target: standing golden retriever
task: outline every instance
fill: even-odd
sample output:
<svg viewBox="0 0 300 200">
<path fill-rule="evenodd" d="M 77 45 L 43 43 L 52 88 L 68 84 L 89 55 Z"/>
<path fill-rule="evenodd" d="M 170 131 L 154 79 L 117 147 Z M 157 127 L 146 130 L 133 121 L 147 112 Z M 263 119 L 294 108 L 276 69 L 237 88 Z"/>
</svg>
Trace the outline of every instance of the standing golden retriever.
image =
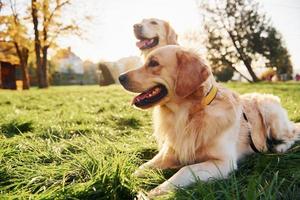
<svg viewBox="0 0 300 200">
<path fill-rule="evenodd" d="M 224 178 L 232 171 L 237 168 L 237 161 L 242 157 L 253 152 L 270 150 L 278 152 L 284 152 L 299 138 L 300 130 L 299 124 L 295 124 L 288 119 L 286 111 L 281 107 L 278 97 L 261 94 L 251 94 L 240 96 L 234 92 L 219 85 L 215 80 L 209 67 L 204 64 L 196 54 L 176 45 L 168 45 L 152 51 L 148 56 L 143 66 L 123 74 L 119 77 L 120 82 L 126 90 L 140 94 L 133 99 L 133 104 L 137 107 L 144 109 L 154 107 L 154 134 L 160 147 L 159 153 L 153 159 L 142 165 L 135 174 L 140 175 L 145 168 L 157 168 L 161 169 L 182 167 L 179 171 L 168 180 L 149 192 L 150 197 L 163 194 L 174 188 L 187 186 L 197 179 L 204 181 L 216 178 Z"/>
<path fill-rule="evenodd" d="M 134 28 L 134 33 L 136 37 L 139 41 L 136 43 L 137 47 L 141 50 L 144 57 L 153 50 L 159 47 L 167 45 L 173 45 L 177 44 L 177 35 L 172 27 L 166 21 L 154 18 L 149 18 L 151 19 L 143 19 L 142 22 L 138 23 L 133 26 Z"/>
</svg>

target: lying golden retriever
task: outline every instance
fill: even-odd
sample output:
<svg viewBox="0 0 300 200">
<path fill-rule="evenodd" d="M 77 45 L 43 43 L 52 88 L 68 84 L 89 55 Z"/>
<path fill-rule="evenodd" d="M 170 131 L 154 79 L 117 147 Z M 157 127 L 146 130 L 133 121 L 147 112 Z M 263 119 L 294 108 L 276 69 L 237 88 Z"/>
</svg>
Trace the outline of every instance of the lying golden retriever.
<svg viewBox="0 0 300 200">
<path fill-rule="evenodd" d="M 269 150 L 279 152 L 285 152 L 300 136 L 300 125 L 289 121 L 285 110 L 280 105 L 279 98 L 272 95 L 260 94 L 249 94 L 241 96 L 217 83 L 214 78 L 209 67 L 204 64 L 196 54 L 176 45 L 168 45 L 152 51 L 148 56 L 143 66 L 134 70 L 126 72 L 119 77 L 120 82 L 126 90 L 140 94 L 133 99 L 133 104 L 137 107 L 144 109 L 154 107 L 154 133 L 160 148 L 159 152 L 153 159 L 142 165 L 136 173 L 138 175 L 146 168 L 157 168 L 161 169 L 182 167 L 179 171 L 168 180 L 149 192 L 150 197 L 163 194 L 174 188 L 187 186 L 198 179 L 204 181 L 217 178 L 224 178 L 232 171 L 237 168 L 237 161 L 242 157 L 257 151 L 263 152 Z"/>
<path fill-rule="evenodd" d="M 153 50 L 159 47 L 167 45 L 173 45 L 177 44 L 177 35 L 174 30 L 169 24 L 169 23 L 163 20 L 152 18 L 148 19 L 143 19 L 142 22 L 138 23 L 133 26 L 134 28 L 134 33 L 136 37 L 139 41 L 136 43 L 137 47 L 141 50 L 144 57 Z"/>
</svg>

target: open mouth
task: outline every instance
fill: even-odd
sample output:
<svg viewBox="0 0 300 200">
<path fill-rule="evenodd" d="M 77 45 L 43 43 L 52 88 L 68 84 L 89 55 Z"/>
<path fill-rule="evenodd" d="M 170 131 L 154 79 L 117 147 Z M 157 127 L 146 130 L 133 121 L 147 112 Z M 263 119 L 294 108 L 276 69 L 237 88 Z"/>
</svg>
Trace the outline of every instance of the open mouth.
<svg viewBox="0 0 300 200">
<path fill-rule="evenodd" d="M 168 93 L 167 89 L 164 85 L 160 84 L 151 88 L 140 94 L 134 98 L 132 104 L 133 104 L 138 107 L 143 108 L 148 108 L 157 103 L 165 97 Z"/>
<path fill-rule="evenodd" d="M 136 45 L 139 49 L 143 50 L 144 49 L 148 49 L 152 48 L 158 44 L 159 42 L 159 37 L 155 37 L 153 38 L 138 38 L 140 41 L 137 42 Z"/>
</svg>

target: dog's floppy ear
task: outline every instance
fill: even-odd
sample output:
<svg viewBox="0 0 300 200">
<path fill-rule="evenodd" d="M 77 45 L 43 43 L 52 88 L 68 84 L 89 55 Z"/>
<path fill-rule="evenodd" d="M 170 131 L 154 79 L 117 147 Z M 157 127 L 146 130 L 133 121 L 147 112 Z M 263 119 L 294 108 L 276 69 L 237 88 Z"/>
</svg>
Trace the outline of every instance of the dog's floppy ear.
<svg viewBox="0 0 300 200">
<path fill-rule="evenodd" d="M 170 23 L 166 22 L 164 24 L 166 32 L 166 41 L 168 45 L 172 45 L 173 43 L 173 45 L 178 44 L 177 41 L 177 35 L 173 29 L 169 24 Z"/>
<path fill-rule="evenodd" d="M 208 66 L 207 66 L 195 55 L 189 52 L 184 51 L 180 51 L 176 53 L 177 59 L 177 76 L 175 84 L 175 94 L 180 97 L 184 98 L 196 91 L 197 88 L 207 79 L 210 74 Z"/>
</svg>

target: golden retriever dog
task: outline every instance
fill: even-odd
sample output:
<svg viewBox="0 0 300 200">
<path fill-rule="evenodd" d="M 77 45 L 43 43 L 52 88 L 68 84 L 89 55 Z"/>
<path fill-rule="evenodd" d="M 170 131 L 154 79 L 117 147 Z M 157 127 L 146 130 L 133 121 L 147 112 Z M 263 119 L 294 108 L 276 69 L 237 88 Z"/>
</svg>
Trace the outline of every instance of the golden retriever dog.
<svg viewBox="0 0 300 200">
<path fill-rule="evenodd" d="M 153 50 L 159 47 L 167 45 L 176 45 L 177 43 L 177 35 L 172 27 L 166 21 L 154 18 L 149 18 L 151 19 L 143 19 L 142 22 L 133 25 L 135 37 L 139 40 L 136 44 L 137 46 L 141 51 L 144 57 Z"/>
<path fill-rule="evenodd" d="M 215 80 L 209 67 L 202 62 L 198 55 L 177 45 L 167 45 L 151 52 L 147 57 L 143 66 L 120 75 L 119 81 L 126 90 L 139 94 L 131 101 L 135 106 L 142 109 L 153 108 L 154 134 L 159 145 L 159 153 L 152 159 L 144 164 L 136 171 L 135 175 L 141 175 L 146 168 L 156 168 L 160 169 L 173 168 L 181 168 L 171 178 L 149 192 L 149 197 L 163 194 L 173 189 L 187 186 L 197 180 L 206 181 L 219 178 L 225 178 L 231 172 L 237 168 L 237 161 L 244 156 L 258 151 L 263 152 L 267 151 L 284 152 L 300 137 L 300 126 L 290 121 L 287 116 L 287 112 L 281 107 L 279 98 L 272 95 L 254 93 L 240 96 L 236 93 L 218 84 Z"/>
</svg>

